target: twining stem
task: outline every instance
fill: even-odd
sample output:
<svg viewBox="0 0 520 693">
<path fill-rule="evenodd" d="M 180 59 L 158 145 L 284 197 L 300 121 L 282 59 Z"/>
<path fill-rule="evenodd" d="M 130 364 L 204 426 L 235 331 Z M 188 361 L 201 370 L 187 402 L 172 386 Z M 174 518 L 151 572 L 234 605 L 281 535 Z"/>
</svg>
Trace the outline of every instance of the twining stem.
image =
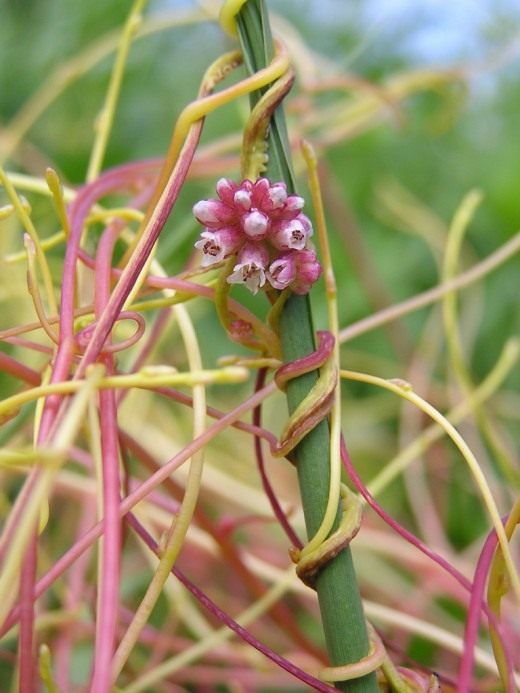
<svg viewBox="0 0 520 693">
<path fill-rule="evenodd" d="M 488 603 L 491 610 L 499 617 L 501 616 L 502 600 L 509 590 L 510 586 L 507 576 L 507 569 L 504 554 L 500 547 L 497 546 L 493 560 L 491 564 L 487 594 Z M 490 636 L 496 661 L 503 681 L 507 679 L 507 663 L 505 653 L 496 628 L 491 627 L 490 632 Z M 505 524 L 504 530 L 509 540 L 514 532 L 520 523 L 520 498 L 517 498 Z"/>
<path fill-rule="evenodd" d="M 520 602 L 520 576 L 515 566 L 508 542 L 509 540 L 502 523 L 500 515 L 493 496 L 484 474 L 477 460 L 467 444 L 460 434 L 448 420 L 431 405 L 412 391 L 412 387 L 404 381 L 393 381 L 366 374 L 345 370 L 340 371 L 341 377 L 375 385 L 386 389 L 409 401 L 420 409 L 445 431 L 459 450 L 468 466 L 480 491 L 483 500 L 494 526 L 512 588 Z"/>
<path fill-rule="evenodd" d="M 156 571 L 143 599 L 128 629 L 120 643 L 112 665 L 112 677 L 116 680 L 151 613 L 161 593 L 167 579 L 181 549 L 193 516 L 200 489 L 203 465 L 203 451 L 199 450 L 192 457 L 186 489 L 179 512 L 173 520 L 166 539 Z M 196 334 L 185 306 L 176 306 L 176 315 L 186 348 L 190 368 L 202 370 L 202 359 Z M 202 435 L 205 429 L 206 401 L 205 389 L 203 383 L 193 387 L 193 438 Z"/>
<path fill-rule="evenodd" d="M 446 344 L 453 374 L 460 390 L 467 397 L 472 400 L 474 387 L 472 375 L 466 361 L 462 339 L 462 330 L 459 322 L 458 297 L 455 292 L 449 292 L 442 299 L 442 312 Z M 464 197 L 453 218 L 446 243 L 442 275 L 443 283 L 451 280 L 456 274 L 458 267 L 461 247 L 468 227 L 482 198 L 482 194 L 476 190 L 472 190 Z M 520 479 L 514 464 L 511 460 L 507 450 L 497 431 L 489 414 L 483 406 L 475 405 L 472 412 L 483 437 L 505 478 L 517 487 Z"/>
<path fill-rule="evenodd" d="M 513 237 L 484 259 L 466 271 L 449 280 L 397 304 L 390 306 L 356 322 L 340 331 L 340 343 L 351 340 L 360 335 L 382 326 L 412 312 L 433 304 L 447 294 L 464 288 L 478 281 L 492 271 L 496 269 L 520 251 L 520 232 L 517 232 Z"/>
<path fill-rule="evenodd" d="M 369 647 L 365 621 L 350 552 L 347 548 L 322 569 L 316 580 L 316 585 L 329 657 L 334 667 L 362 659 L 368 653 Z M 328 500 L 330 475 L 329 466 L 330 448 L 328 423 L 324 420 L 304 438 L 295 450 L 299 482 L 307 530 L 309 536 L 314 536 L 321 524 Z M 244 54 L 245 65 L 251 73 L 264 67 L 269 63 L 273 50 L 266 9 L 262 0 L 248 0 L 237 17 L 237 26 Z M 314 333 L 309 302 L 306 296 L 291 295 L 285 304 L 280 319 L 280 331 L 284 360 L 290 361 L 314 352 Z M 295 191 L 283 111 L 278 107 L 272 119 L 269 137 L 269 158 L 266 174 L 273 180 L 284 180 L 290 192 Z M 291 380 L 287 387 L 289 410 L 293 412 L 317 380 L 318 374 L 313 372 Z M 346 691 L 376 691 L 377 687 L 374 673 L 352 681 L 338 683 L 336 687 Z M 263 94 L 256 91 L 251 99 L 253 106 Z M 339 524 L 339 509 L 332 530 Z"/>
<path fill-rule="evenodd" d="M 133 37 L 140 25 L 142 20 L 141 13 L 147 0 L 135 0 L 134 4 L 125 23 L 114 66 L 104 104 L 97 118 L 96 127 L 97 134 L 91 154 L 86 178 L 87 182 L 94 180 L 102 168 L 103 159 L 114 119 L 117 102 L 122 82 L 126 62 Z"/>
<path fill-rule="evenodd" d="M 334 338 L 334 350 L 331 358 L 335 368 L 339 370 L 340 364 L 339 339 L 338 341 L 339 326 L 337 306 L 337 287 L 331 257 L 317 168 L 317 158 L 311 145 L 304 141 L 302 145 L 302 150 L 308 169 L 308 176 L 316 220 L 317 234 L 319 238 L 324 274 L 327 301 L 328 323 L 329 330 Z M 331 532 L 340 499 L 341 469 L 340 444 L 341 432 L 341 399 L 340 390 L 337 386 L 329 419 L 330 431 L 330 484 L 327 505 L 319 528 L 301 552 L 301 558 L 318 548 Z"/>
<path fill-rule="evenodd" d="M 459 425 L 475 406 L 479 406 L 495 393 L 517 363 L 520 356 L 520 342 L 513 338 L 506 343 L 493 368 L 486 377 L 472 393 L 471 399 L 467 397 L 449 411 L 444 417 L 453 425 Z M 404 448 L 367 484 L 374 497 L 378 495 L 421 454 L 444 434 L 443 429 L 436 424 L 430 424 L 419 437 Z"/>
<path fill-rule="evenodd" d="M 123 499 L 119 507 L 120 516 L 123 516 L 144 499 L 179 467 L 217 435 L 228 428 L 257 406 L 276 391 L 276 384 L 270 383 L 208 427 L 204 434 L 198 436 Z M 103 524 L 99 522 L 82 536 L 62 557 L 55 561 L 50 569 L 38 582 L 35 589 L 35 598 L 39 598 L 68 567 L 94 542 L 103 534 Z M 9 566 L 6 559 L 0 578 L 0 637 L 19 619 L 19 607 L 14 606 L 8 618 L 4 619 L 16 597 L 10 589 L 19 561 L 17 553 L 13 551 L 10 557 L 13 562 L 18 561 L 13 567 Z M 56 451 L 67 450 L 70 445 L 69 439 L 60 434 L 62 428 L 68 433 L 77 434 L 77 429 L 73 428 L 71 418 L 75 425 L 83 412 L 77 409 L 82 406 L 82 397 L 94 383 L 88 380 L 83 383 L 83 389 L 79 391 L 73 404 L 74 408 L 69 409 L 57 437 Z M 35 520 L 30 516 L 28 522 L 24 515 L 23 525 L 13 530 L 13 545 L 24 540 L 21 533 L 27 534 L 27 523 L 31 529 Z M 50 487 L 50 481 L 42 492 L 38 491 L 42 497 Z M 99 377 L 99 372 L 95 371 L 92 376 Z M 95 387 L 99 388 L 99 381 L 95 380 Z M 29 509 L 34 506 L 28 504 Z"/>
</svg>

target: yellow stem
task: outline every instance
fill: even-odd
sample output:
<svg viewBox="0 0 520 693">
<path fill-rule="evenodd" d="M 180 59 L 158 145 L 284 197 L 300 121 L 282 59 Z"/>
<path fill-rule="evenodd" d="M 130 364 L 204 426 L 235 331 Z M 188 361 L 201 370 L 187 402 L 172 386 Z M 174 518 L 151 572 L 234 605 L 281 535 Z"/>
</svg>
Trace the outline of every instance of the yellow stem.
<svg viewBox="0 0 520 693">
<path fill-rule="evenodd" d="M 493 369 L 484 380 L 474 391 L 471 399 L 467 398 L 461 402 L 447 413 L 446 418 L 455 425 L 461 422 L 472 410 L 476 406 L 485 401 L 495 393 L 516 363 L 520 354 L 520 340 L 512 339 L 507 342 L 498 359 Z M 395 478 L 433 443 L 443 436 L 443 429 L 432 423 L 416 440 L 411 443 L 386 465 L 384 469 L 376 475 L 368 485 L 370 492 L 374 495 L 379 495 L 388 485 Z"/>
<path fill-rule="evenodd" d="M 174 370 L 148 367 L 134 374 L 112 376 L 99 379 L 99 389 L 106 389 L 110 388 L 119 389 L 136 387 L 146 389 L 151 389 L 162 386 L 186 386 L 190 387 L 203 384 L 225 384 L 242 382 L 249 377 L 249 370 L 238 366 L 232 366 L 213 370 L 202 370 L 179 373 Z M 25 404 L 53 394 L 71 394 L 80 391 L 86 380 L 67 381 L 37 386 L 11 396 L 0 402 L 0 417 L 10 414 Z"/>
<path fill-rule="evenodd" d="M 132 40 L 142 21 L 141 13 L 147 0 L 135 0 L 124 26 L 113 70 L 103 106 L 98 116 L 96 124 L 97 135 L 92 150 L 86 177 L 87 182 L 94 180 L 98 175 L 101 169 L 116 110 L 117 102 L 121 88 L 126 63 Z"/>
<path fill-rule="evenodd" d="M 19 218 L 23 226 L 33 242 L 35 247 L 36 256 L 41 270 L 49 308 L 51 313 L 57 314 L 57 305 L 50 271 L 45 254 L 42 249 L 38 233 L 26 209 L 15 188 L 3 168 L 0 165 L 0 182 L 3 186 L 7 195 L 11 201 L 17 212 Z"/>
<path fill-rule="evenodd" d="M 39 290 L 35 264 L 36 256 L 36 250 L 32 239 L 26 234 L 24 240 L 25 243 L 28 271 L 27 275 L 28 289 L 31 296 L 36 313 L 40 321 L 42 327 L 48 336 L 54 344 L 58 344 L 58 334 L 49 323 L 44 309 Z"/>
<path fill-rule="evenodd" d="M 510 586 L 507 576 L 507 571 L 504 565 L 504 554 L 498 546 L 491 565 L 488 585 L 487 596 L 489 607 L 500 618 L 502 599 L 509 590 Z M 495 657 L 502 681 L 505 683 L 508 678 L 508 669 L 501 641 L 495 629 L 491 627 L 490 632 L 490 637 Z M 509 515 L 504 528 L 509 541 L 511 539 L 515 530 L 520 522 L 520 498 L 517 498 Z"/>
<path fill-rule="evenodd" d="M 500 514 L 498 510 L 486 479 L 478 462 L 465 441 L 447 418 L 422 398 L 413 392 L 411 385 L 402 381 L 389 381 L 378 377 L 346 370 L 340 370 L 341 377 L 378 386 L 388 390 L 409 401 L 440 425 L 459 450 L 467 464 L 473 476 L 482 496 L 498 538 L 499 545 L 503 553 L 508 575 L 517 598 L 520 602 L 520 579 L 514 564 L 507 537 L 502 523 Z"/>
<path fill-rule="evenodd" d="M 42 467 L 27 501 L 25 509 L 15 530 L 7 553 L 0 577 L 0 623 L 3 623 L 6 616 L 10 610 L 16 597 L 16 592 L 12 590 L 12 585 L 16 584 L 25 550 L 37 524 L 41 511 L 51 492 L 54 479 L 60 467 L 67 458 L 67 452 L 74 441 L 84 421 L 85 411 L 90 400 L 95 394 L 103 373 L 103 367 L 97 366 L 90 369 L 86 377 L 64 416 L 53 440 L 47 448 L 48 455 L 46 460 L 53 459 L 55 464 L 48 464 Z"/>
<path fill-rule="evenodd" d="M 137 693 L 155 688 L 156 684 L 192 662 L 196 661 L 209 651 L 233 637 L 234 633 L 229 627 L 223 626 L 207 637 L 201 640 L 178 655 L 162 663 L 124 689 L 124 693 Z M 277 582 L 256 602 L 241 613 L 235 619 L 242 627 L 246 628 L 272 607 L 283 595 L 289 588 L 294 579 L 294 573 L 293 568 L 283 573 Z"/>
<path fill-rule="evenodd" d="M 247 0 L 225 0 L 221 8 L 219 16 L 219 22 L 223 30 L 231 36 L 237 38 L 236 17 Z"/>
<path fill-rule="evenodd" d="M 70 227 L 66 207 L 64 191 L 57 173 L 55 170 L 49 167 L 47 168 L 45 177 L 48 188 L 52 196 L 56 212 L 59 219 L 63 229 L 62 233 L 66 239 L 70 236 Z"/>
<path fill-rule="evenodd" d="M 462 342 L 458 316 L 457 301 L 458 297 L 455 292 L 450 292 L 444 295 L 442 302 L 442 313 L 448 353 L 455 378 L 465 396 L 470 399 L 473 397 L 474 386 L 470 370 L 466 362 Z M 442 278 L 443 283 L 449 282 L 456 274 L 458 267 L 461 246 L 467 228 L 483 195 L 477 191 L 471 191 L 462 201 L 454 216 L 447 239 L 443 265 Z M 503 443 L 484 407 L 480 405 L 472 407 L 477 424 L 497 463 L 506 478 L 518 487 L 520 477 L 518 471 L 508 455 Z"/>
<path fill-rule="evenodd" d="M 331 358 L 336 367 L 335 372 L 339 371 L 340 363 L 339 340 L 339 328 L 337 306 L 337 291 L 329 244 L 324 210 L 317 168 L 317 159 L 314 151 L 310 143 L 303 141 L 302 146 L 302 151 L 308 170 L 308 178 L 316 220 L 317 233 L 319 240 L 325 279 L 328 321 L 328 326 L 335 339 L 334 349 Z M 326 509 L 320 526 L 315 534 L 302 550 L 301 555 L 305 556 L 317 549 L 330 533 L 336 519 L 341 490 L 341 463 L 340 448 L 341 426 L 341 389 L 336 385 L 333 404 L 330 415 L 330 471 L 329 492 Z"/>
<path fill-rule="evenodd" d="M 138 608 L 128 628 L 119 645 L 113 660 L 113 680 L 116 680 L 148 619 L 157 601 L 177 559 L 193 516 L 200 489 L 204 456 L 203 449 L 192 456 L 184 498 L 179 511 L 173 519 L 167 537 L 165 545 L 161 547 L 161 556 L 156 571 Z M 181 332 L 190 368 L 193 372 L 202 370 L 202 360 L 195 330 L 185 307 L 179 305 L 174 308 Z M 193 438 L 200 436 L 205 431 L 206 401 L 204 384 L 193 387 Z"/>
</svg>

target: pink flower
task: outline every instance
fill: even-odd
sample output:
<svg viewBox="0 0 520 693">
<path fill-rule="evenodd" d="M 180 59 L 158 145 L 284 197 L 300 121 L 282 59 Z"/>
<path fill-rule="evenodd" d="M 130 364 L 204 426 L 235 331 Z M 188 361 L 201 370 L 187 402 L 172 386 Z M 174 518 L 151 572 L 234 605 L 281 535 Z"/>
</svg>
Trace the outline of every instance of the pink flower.
<svg viewBox="0 0 520 693">
<path fill-rule="evenodd" d="M 312 227 L 307 217 L 303 214 L 298 214 L 297 218 L 290 220 L 282 220 L 275 225 L 272 230 L 270 239 L 275 247 L 283 250 L 292 249 L 302 250 L 305 246 L 308 238 L 312 232 Z"/>
<path fill-rule="evenodd" d="M 263 287 L 266 281 L 265 268 L 268 262 L 269 256 L 268 250 L 261 243 L 246 243 L 239 252 L 238 258 L 238 263 L 234 266 L 232 274 L 227 278 L 227 282 L 231 284 L 245 284 L 248 289 L 255 295 L 259 288 Z"/>
<path fill-rule="evenodd" d="M 272 262 L 266 275 L 269 282 L 274 288 L 281 290 L 285 289 L 293 282 L 296 277 L 296 270 L 295 253 L 286 253 Z"/>
<path fill-rule="evenodd" d="M 242 224 L 245 233 L 251 240 L 261 240 L 266 236 L 269 224 L 269 218 L 261 212 L 255 210 L 250 212 L 243 217 Z"/>
<path fill-rule="evenodd" d="M 322 270 L 320 263 L 317 259 L 315 251 L 310 249 L 305 249 L 294 252 L 296 265 L 296 278 L 290 287 L 296 294 L 304 294 L 308 292 L 313 284 L 317 281 L 321 274 Z"/>
<path fill-rule="evenodd" d="M 207 229 L 201 233 L 201 239 L 195 243 L 195 247 L 201 250 L 203 254 L 201 263 L 203 267 L 217 263 L 237 251 L 241 243 L 241 234 L 236 228 L 225 228 L 212 231 Z"/>
<path fill-rule="evenodd" d="M 299 216 L 304 205 L 304 200 L 302 197 L 295 195 L 291 195 L 286 197 L 284 204 L 276 208 L 272 208 L 271 214 L 272 218 L 278 220 L 291 220 L 296 218 Z"/>
<path fill-rule="evenodd" d="M 279 209 L 284 207 L 288 198 L 287 194 L 286 185 L 283 183 L 276 183 L 269 188 L 268 195 L 269 201 L 273 209 Z"/>
<path fill-rule="evenodd" d="M 250 191 L 242 189 L 240 189 L 235 192 L 233 199 L 235 206 L 239 207 L 248 212 L 251 208 L 252 202 L 251 198 L 252 196 Z"/>
<path fill-rule="evenodd" d="M 228 178 L 221 178 L 216 185 L 218 199 L 202 200 L 194 205 L 193 212 L 198 221 L 206 227 L 195 245 L 202 253 L 202 267 L 209 266 L 237 253 L 237 261 L 227 281 L 232 284 L 245 284 L 254 294 L 268 282 L 277 290 L 289 287 L 297 293 L 305 294 L 320 275 L 321 267 L 314 251 L 307 248 L 309 238 L 312 234 L 312 224 L 302 211 L 304 201 L 302 197 L 288 194 L 286 184 L 282 182 L 271 183 L 267 178 L 260 178 L 254 182 L 247 179 L 238 184 Z"/>
<path fill-rule="evenodd" d="M 321 275 L 321 266 L 316 257 L 315 250 L 304 249 L 289 252 L 282 254 L 272 262 L 266 274 L 269 283 L 276 289 L 282 290 L 290 286 L 291 290 L 299 294 L 306 294 Z"/>
<path fill-rule="evenodd" d="M 193 208 L 193 214 L 199 222 L 208 228 L 213 229 L 219 229 L 233 221 L 237 217 L 234 209 L 217 200 L 211 199 L 209 200 L 202 200 L 196 203 Z"/>
<path fill-rule="evenodd" d="M 221 200 L 229 205 L 232 205 L 234 201 L 234 195 L 237 190 L 241 187 L 229 179 L 220 178 L 216 185 L 217 194 Z"/>
</svg>

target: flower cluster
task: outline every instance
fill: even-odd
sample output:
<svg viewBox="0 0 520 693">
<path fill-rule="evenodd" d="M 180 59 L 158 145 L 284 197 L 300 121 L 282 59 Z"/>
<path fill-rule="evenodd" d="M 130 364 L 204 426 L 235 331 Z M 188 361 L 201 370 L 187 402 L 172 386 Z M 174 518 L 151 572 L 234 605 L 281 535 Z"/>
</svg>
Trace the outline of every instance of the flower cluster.
<svg viewBox="0 0 520 693">
<path fill-rule="evenodd" d="M 193 212 L 196 218 L 205 228 L 195 246 L 202 251 L 202 266 L 209 266 L 235 254 L 237 262 L 227 280 L 230 283 L 244 284 L 254 294 L 268 282 L 273 287 L 280 290 L 290 287 L 295 293 L 306 294 L 322 272 L 314 250 L 308 246 L 312 230 L 311 222 L 302 212 L 304 199 L 296 195 L 288 195 L 285 183 L 279 182 L 271 184 L 267 178 L 260 178 L 254 183 L 246 179 L 239 184 L 223 177 L 216 185 L 218 199 L 201 200 L 194 205 Z"/>
</svg>

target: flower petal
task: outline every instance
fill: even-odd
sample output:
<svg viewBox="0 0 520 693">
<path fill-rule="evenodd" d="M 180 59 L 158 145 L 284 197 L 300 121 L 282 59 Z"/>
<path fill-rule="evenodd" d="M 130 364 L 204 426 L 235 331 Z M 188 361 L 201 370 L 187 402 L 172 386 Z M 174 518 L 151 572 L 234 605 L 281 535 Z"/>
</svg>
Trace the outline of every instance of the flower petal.
<svg viewBox="0 0 520 693">
<path fill-rule="evenodd" d="M 309 234 L 309 230 L 310 226 L 307 219 L 302 219 L 298 218 L 291 220 L 283 220 L 273 227 L 270 239 L 273 245 L 277 248 L 284 250 L 292 249 L 301 250 L 305 247 Z"/>
<path fill-rule="evenodd" d="M 237 229 L 227 228 L 214 231 L 210 230 L 202 231 L 200 239 L 193 245 L 202 251 L 202 256 L 201 265 L 204 267 L 217 263 L 237 251 L 241 242 L 241 233 Z"/>
<path fill-rule="evenodd" d="M 282 255 L 272 262 L 267 273 L 267 279 L 272 286 L 277 289 L 282 290 L 289 286 L 294 280 L 296 276 L 296 264 L 294 256 L 294 253 L 287 253 Z"/>
<path fill-rule="evenodd" d="M 269 225 L 269 218 L 261 212 L 254 210 L 244 216 L 242 221 L 244 232 L 250 239 L 257 240 L 261 240 L 266 236 Z"/>
</svg>

